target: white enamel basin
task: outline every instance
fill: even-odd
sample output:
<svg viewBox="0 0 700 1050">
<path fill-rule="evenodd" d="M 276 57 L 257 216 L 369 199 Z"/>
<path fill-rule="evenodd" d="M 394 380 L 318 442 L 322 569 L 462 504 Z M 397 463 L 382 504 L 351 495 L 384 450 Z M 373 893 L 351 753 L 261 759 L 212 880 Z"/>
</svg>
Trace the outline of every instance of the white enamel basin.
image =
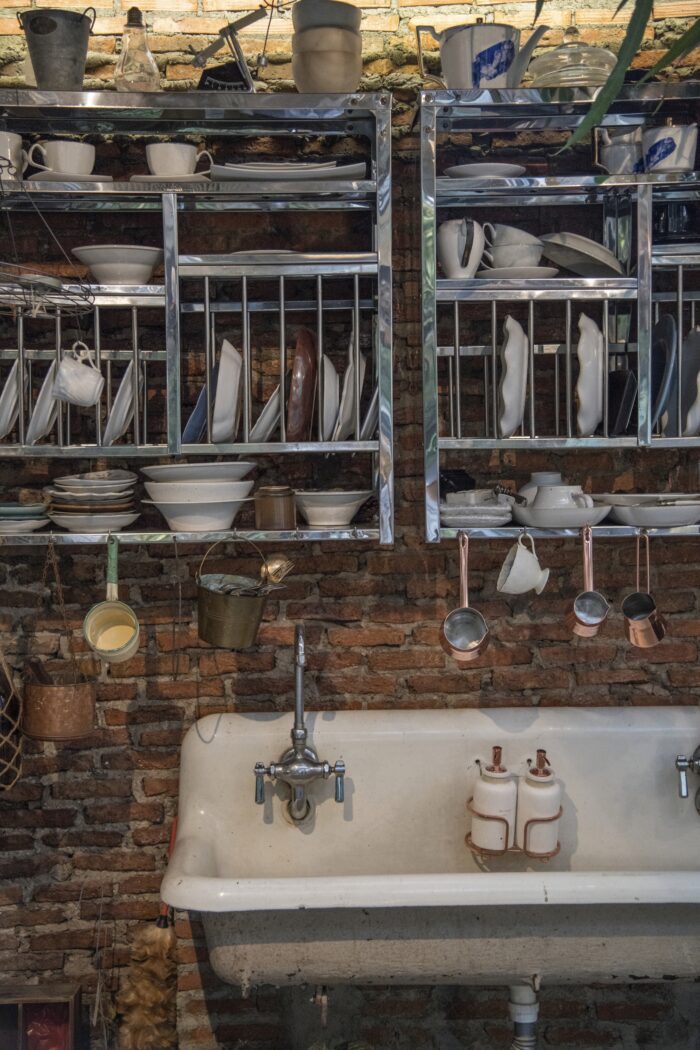
<svg viewBox="0 0 700 1050">
<path fill-rule="evenodd" d="M 314 816 L 305 826 L 293 826 L 286 817 L 285 787 L 267 784 L 265 805 L 254 805 L 254 761 L 275 761 L 288 744 L 292 715 L 227 715 L 206 717 L 190 730 L 183 744 L 177 843 L 162 886 L 163 899 L 174 907 L 202 911 L 213 966 L 224 979 L 246 986 L 253 981 L 507 982 L 540 973 L 554 980 L 603 980 L 694 976 L 700 956 L 700 819 L 692 800 L 700 778 L 690 776 L 691 799 L 679 800 L 674 758 L 700 744 L 700 708 L 637 708 L 348 711 L 307 715 L 311 737 L 321 759 L 346 761 L 346 802 L 334 803 L 332 780 L 313 785 Z M 503 745 L 506 765 L 520 773 L 537 747 L 545 747 L 564 788 L 560 855 L 546 863 L 517 856 L 478 861 L 463 843 L 470 823 L 465 808 L 477 772 L 476 759 L 487 759 L 493 744 Z"/>
</svg>

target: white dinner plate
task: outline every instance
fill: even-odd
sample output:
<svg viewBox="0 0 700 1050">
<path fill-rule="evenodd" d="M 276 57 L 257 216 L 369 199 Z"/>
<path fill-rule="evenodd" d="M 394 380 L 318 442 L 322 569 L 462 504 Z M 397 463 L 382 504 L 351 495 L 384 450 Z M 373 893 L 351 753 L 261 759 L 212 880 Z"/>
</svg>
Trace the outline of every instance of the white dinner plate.
<svg viewBox="0 0 700 1050">
<path fill-rule="evenodd" d="M 89 504 L 94 503 L 101 504 L 113 502 L 121 502 L 132 497 L 135 489 L 130 486 L 118 492 L 88 490 L 76 491 L 60 488 L 44 488 L 43 493 L 54 502 L 56 501 Z"/>
<path fill-rule="evenodd" d="M 207 173 L 198 173 L 183 175 L 169 175 L 137 174 L 130 177 L 129 181 L 136 183 L 148 184 L 163 183 L 184 183 L 207 182 L 211 181 Z"/>
<path fill-rule="evenodd" d="M 612 252 L 597 242 L 578 234 L 563 232 L 543 235 L 540 238 L 544 246 L 543 255 L 557 265 L 579 275 L 591 277 L 624 276 L 623 266 Z"/>
<path fill-rule="evenodd" d="M 19 360 L 16 360 L 10 371 L 0 396 L 0 438 L 6 436 L 12 429 L 19 413 L 19 400 L 18 396 L 19 378 Z"/>
<path fill-rule="evenodd" d="M 53 390 L 57 362 L 53 361 L 48 371 L 36 401 L 25 437 L 25 443 L 31 446 L 51 430 L 56 419 L 58 408 L 58 403 L 54 397 Z"/>
<path fill-rule="evenodd" d="M 337 420 L 339 407 L 339 391 L 340 383 L 338 373 L 328 355 L 323 354 L 323 441 L 330 440 Z"/>
<path fill-rule="evenodd" d="M 105 492 L 117 492 L 133 486 L 138 480 L 137 475 L 130 471 L 119 469 L 108 469 L 101 471 L 94 471 L 76 475 L 66 475 L 54 479 L 54 484 L 74 492 L 83 492 L 87 490 Z"/>
<path fill-rule="evenodd" d="M 537 528 L 581 528 L 587 524 L 594 526 L 600 524 L 611 512 L 611 508 L 607 506 L 560 508 L 545 508 L 541 509 L 526 507 L 515 504 L 513 508 L 513 516 L 516 522 L 526 527 Z"/>
<path fill-rule="evenodd" d="M 456 514 L 444 513 L 444 515 L 441 511 L 440 518 L 441 525 L 448 528 L 464 529 L 471 528 L 494 528 L 506 526 L 511 522 L 511 515 L 490 515 L 483 513 L 465 517 Z"/>
<path fill-rule="evenodd" d="M 210 174 L 213 181 L 269 181 L 273 182 L 290 181 L 339 180 L 360 180 L 366 178 L 367 166 L 365 161 L 357 163 L 329 168 L 291 168 L 286 166 L 274 169 L 240 165 L 235 167 L 212 164 Z"/>
<path fill-rule="evenodd" d="M 616 506 L 611 508 L 611 520 L 619 524 L 641 528 L 668 527 L 691 525 L 700 521 L 700 501 L 695 503 L 687 503 L 676 506 Z"/>
<path fill-rule="evenodd" d="M 477 162 L 452 166 L 444 170 L 446 175 L 451 178 L 511 177 L 519 177 L 526 174 L 526 168 L 520 165 L 495 162 Z"/>
<path fill-rule="evenodd" d="M 331 440 L 336 441 L 341 441 L 353 434 L 355 421 L 355 372 L 353 342 L 351 337 L 351 346 L 348 365 L 345 372 L 342 392 L 338 414 Z M 366 369 L 366 357 L 360 353 L 359 388 L 359 393 L 361 398 Z"/>
<path fill-rule="evenodd" d="M 133 361 L 131 361 L 126 370 L 113 403 L 109 418 L 104 431 L 102 443 L 105 446 L 110 446 L 124 434 L 132 421 L 134 409 L 133 400 Z"/>
<path fill-rule="evenodd" d="M 52 171 L 41 171 L 29 177 L 28 181 L 42 181 L 66 183 L 93 183 L 112 182 L 114 177 L 104 174 L 71 174 Z"/>
<path fill-rule="evenodd" d="M 234 441 L 238 427 L 240 410 L 240 382 L 242 367 L 242 355 L 228 340 L 224 339 L 222 345 L 212 420 L 212 443 L 220 444 Z"/>
<path fill-rule="evenodd" d="M 280 417 L 280 385 L 278 385 L 266 403 L 258 419 L 249 432 L 249 441 L 262 443 L 267 441 L 279 423 Z"/>
<path fill-rule="evenodd" d="M 110 514 L 106 513 L 96 514 L 72 514 L 52 513 L 48 515 L 55 524 L 71 532 L 82 533 L 101 533 L 116 532 L 136 521 L 140 515 L 135 513 Z"/>
<path fill-rule="evenodd" d="M 489 280 L 507 279 L 516 280 L 539 279 L 545 279 L 555 277 L 559 272 L 557 268 L 553 267 L 533 266 L 535 267 L 526 266 L 522 267 L 509 267 L 485 268 L 477 271 L 476 277 Z"/>
<path fill-rule="evenodd" d="M 225 167 L 234 170 L 248 170 L 252 169 L 265 171 L 314 170 L 333 169 L 337 167 L 337 160 L 317 162 L 307 162 L 285 161 L 281 162 L 252 160 L 248 162 L 225 162 Z"/>
<path fill-rule="evenodd" d="M 17 535 L 38 530 L 48 524 L 50 518 L 46 517 L 41 518 L 17 520 L 13 521 L 5 520 L 0 522 L 0 535 Z"/>
</svg>

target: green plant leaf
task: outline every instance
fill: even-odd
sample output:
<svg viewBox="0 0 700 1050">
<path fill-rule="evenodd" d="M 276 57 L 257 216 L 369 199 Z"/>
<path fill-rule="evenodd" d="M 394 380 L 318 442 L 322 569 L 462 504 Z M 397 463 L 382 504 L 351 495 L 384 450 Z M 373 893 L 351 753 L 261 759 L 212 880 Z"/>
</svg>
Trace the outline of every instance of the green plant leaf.
<svg viewBox="0 0 700 1050">
<path fill-rule="evenodd" d="M 634 0 L 634 7 L 626 33 L 618 54 L 617 62 L 608 79 L 591 104 L 589 111 L 567 141 L 564 148 L 569 148 L 586 137 L 601 120 L 607 112 L 623 84 L 625 75 L 642 41 L 646 27 L 653 9 L 653 0 Z"/>
<path fill-rule="evenodd" d="M 544 6 L 545 0 L 536 0 L 535 15 L 534 13 L 533 25 L 537 22 Z"/>
<path fill-rule="evenodd" d="M 641 83 L 643 83 L 667 66 L 681 58 L 690 51 L 700 45 L 700 17 L 696 22 L 677 40 L 654 66 L 643 77 Z"/>
<path fill-rule="evenodd" d="M 617 16 L 627 4 L 629 0 L 620 0 L 620 1 L 614 13 L 613 18 Z"/>
</svg>

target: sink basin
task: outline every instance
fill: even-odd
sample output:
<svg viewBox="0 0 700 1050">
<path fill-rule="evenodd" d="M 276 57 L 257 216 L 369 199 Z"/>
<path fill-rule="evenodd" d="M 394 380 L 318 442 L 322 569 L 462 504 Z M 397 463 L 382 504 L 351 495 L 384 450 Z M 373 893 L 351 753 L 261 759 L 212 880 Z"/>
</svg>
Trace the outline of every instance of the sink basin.
<svg viewBox="0 0 700 1050">
<path fill-rule="evenodd" d="M 700 819 L 692 800 L 700 779 L 690 776 L 691 798 L 679 800 L 674 758 L 700 744 L 700 709 L 687 707 L 353 711 L 307 714 L 310 737 L 322 760 L 344 759 L 347 766 L 344 804 L 334 803 L 332 781 L 314 783 L 309 792 L 315 804 L 307 821 L 294 826 L 287 816 L 285 786 L 267 783 L 264 806 L 254 805 L 254 761 L 274 761 L 288 742 L 292 715 L 213 715 L 200 720 L 186 735 L 182 752 L 178 838 L 162 887 L 162 898 L 173 907 L 202 912 L 212 966 L 223 979 L 247 989 L 253 983 L 511 983 L 537 975 L 554 983 L 695 977 L 700 951 Z M 493 744 L 501 744 L 510 771 L 522 773 L 537 747 L 544 747 L 564 787 L 559 856 L 545 862 L 515 854 L 487 860 L 475 857 L 464 844 L 470 818 L 464 808 L 478 774 L 477 759 L 487 760 Z"/>
</svg>

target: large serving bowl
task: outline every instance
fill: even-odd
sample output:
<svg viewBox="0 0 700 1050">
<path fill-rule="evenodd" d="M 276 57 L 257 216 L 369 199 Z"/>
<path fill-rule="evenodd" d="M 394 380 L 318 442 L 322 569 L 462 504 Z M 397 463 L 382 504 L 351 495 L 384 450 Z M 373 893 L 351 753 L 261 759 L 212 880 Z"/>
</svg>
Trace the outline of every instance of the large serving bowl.
<svg viewBox="0 0 700 1050">
<path fill-rule="evenodd" d="M 360 52 L 333 50 L 319 52 L 303 52 L 292 55 L 292 69 L 295 85 L 299 92 L 315 94 L 348 93 L 357 90 L 362 74 L 362 57 Z"/>
<path fill-rule="evenodd" d="M 340 0 L 298 0 L 292 7 L 292 20 L 294 31 L 298 33 L 311 27 L 322 26 L 334 26 L 356 30 L 360 28 L 362 13 L 360 8 Z"/>
<path fill-rule="evenodd" d="M 142 473 L 154 482 L 164 482 L 237 481 L 243 478 L 255 468 L 256 463 L 241 460 L 203 463 L 177 463 L 158 465 L 141 468 Z"/>
<path fill-rule="evenodd" d="M 373 494 L 372 490 L 358 491 L 332 491 L 328 492 L 300 491 L 295 493 L 296 506 L 302 516 L 310 526 L 319 527 L 341 527 L 349 525 L 361 507 Z"/>
<path fill-rule="evenodd" d="M 88 267 L 96 282 L 101 285 L 147 285 L 156 266 L 162 262 L 163 252 L 160 248 L 119 245 L 93 245 L 74 248 L 72 253 Z"/>
<path fill-rule="evenodd" d="M 223 500 L 212 502 L 191 503 L 187 502 L 143 501 L 155 505 L 165 519 L 171 531 L 178 532 L 193 532 L 224 531 L 230 529 L 237 514 L 246 501 L 240 500 Z"/>
<path fill-rule="evenodd" d="M 148 494 L 154 502 L 203 504 L 217 503 L 222 501 L 241 500 L 245 499 L 253 487 L 254 481 L 198 481 L 146 482 L 145 487 Z"/>
</svg>

